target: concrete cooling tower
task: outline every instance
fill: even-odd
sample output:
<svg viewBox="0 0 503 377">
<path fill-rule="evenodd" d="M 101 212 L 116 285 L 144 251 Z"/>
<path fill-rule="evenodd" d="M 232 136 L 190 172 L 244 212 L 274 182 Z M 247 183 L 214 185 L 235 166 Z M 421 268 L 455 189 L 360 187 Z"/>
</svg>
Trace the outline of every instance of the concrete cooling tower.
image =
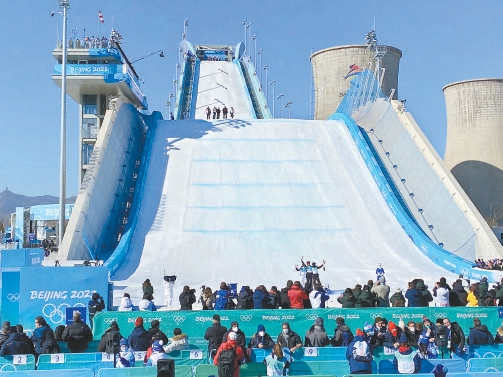
<svg viewBox="0 0 503 377">
<path fill-rule="evenodd" d="M 446 104 L 447 118 L 447 132 L 445 154 L 444 161 L 477 208 L 491 227 L 503 227 L 503 85 L 503 79 L 477 79 L 453 83 L 443 87 Z"/>
<path fill-rule="evenodd" d="M 333 47 L 315 52 L 311 56 L 315 94 L 315 108 L 314 119 L 322 120 L 327 118 L 335 112 L 350 85 L 350 80 L 345 78 L 350 70 L 350 66 L 354 64 L 358 65 L 361 69 L 368 68 L 370 63 L 370 69 L 374 69 L 375 65 L 373 57 L 373 52 L 368 45 L 349 45 L 343 46 Z M 386 48 L 386 52 L 382 58 L 381 63 L 385 70 L 382 86 L 383 92 L 389 96 L 394 88 L 393 100 L 398 98 L 398 81 L 399 63 L 402 53 L 399 49 L 389 46 L 381 46 Z"/>
</svg>

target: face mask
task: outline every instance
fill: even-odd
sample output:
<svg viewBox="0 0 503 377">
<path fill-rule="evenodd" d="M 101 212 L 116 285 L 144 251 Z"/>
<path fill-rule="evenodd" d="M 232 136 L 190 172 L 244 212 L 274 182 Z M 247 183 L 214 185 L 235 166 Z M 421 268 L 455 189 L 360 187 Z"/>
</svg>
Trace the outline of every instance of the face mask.
<svg viewBox="0 0 503 377">
<path fill-rule="evenodd" d="M 238 326 L 234 326 L 233 328 L 232 326 L 232 331 L 236 332 L 240 329 L 239 328 Z"/>
<path fill-rule="evenodd" d="M 127 347 L 124 345 L 122 345 L 121 348 L 121 352 L 126 352 L 127 351 Z"/>
<path fill-rule="evenodd" d="M 409 331 L 412 333 L 415 333 L 415 327 L 409 327 Z"/>
<path fill-rule="evenodd" d="M 262 337 L 263 337 L 265 333 L 263 332 L 265 331 L 261 331 L 257 334 Z"/>
<path fill-rule="evenodd" d="M 283 334 L 286 334 L 284 335 L 288 334 L 289 330 L 290 329 L 282 329 Z"/>
</svg>

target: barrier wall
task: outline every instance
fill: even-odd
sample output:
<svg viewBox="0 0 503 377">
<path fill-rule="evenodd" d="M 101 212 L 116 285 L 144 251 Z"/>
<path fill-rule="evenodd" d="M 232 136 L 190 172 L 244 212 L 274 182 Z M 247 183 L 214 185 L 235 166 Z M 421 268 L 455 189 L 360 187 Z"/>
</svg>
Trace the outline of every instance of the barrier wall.
<svg viewBox="0 0 503 377">
<path fill-rule="evenodd" d="M 325 328 L 331 336 L 336 326 L 335 318 L 343 317 L 347 325 L 354 331 L 358 328 L 363 328 L 365 323 L 374 323 L 374 319 L 378 316 L 397 323 L 402 317 L 405 323 L 410 320 L 421 322 L 424 315 L 434 322 L 438 318 L 448 317 L 452 322 L 458 322 L 468 336 L 469 328 L 473 326 L 473 318 L 477 317 L 494 333 L 501 324 L 503 316 L 503 307 L 477 307 L 473 308 L 459 307 L 425 307 L 423 308 L 374 308 L 350 309 L 336 308 L 295 310 L 291 309 L 263 310 L 256 309 L 248 310 L 204 311 L 168 311 L 146 312 L 102 312 L 95 317 L 93 330 L 95 339 L 99 339 L 112 321 L 116 321 L 123 336 L 127 336 L 132 332 L 136 318 L 140 316 L 144 318 L 144 327 L 148 329 L 152 320 L 156 319 L 161 322 L 161 328 L 169 337 L 176 326 L 189 336 L 189 343 L 191 337 L 203 337 L 206 329 L 212 325 L 212 316 L 217 312 L 221 317 L 221 324 L 229 329 L 231 321 L 238 320 L 240 329 L 244 332 L 247 337 L 251 337 L 257 330 L 257 325 L 262 324 L 266 327 L 266 331 L 275 339 L 281 331 L 282 322 L 289 322 L 292 329 L 303 337 L 318 316 L 324 319 Z"/>
</svg>

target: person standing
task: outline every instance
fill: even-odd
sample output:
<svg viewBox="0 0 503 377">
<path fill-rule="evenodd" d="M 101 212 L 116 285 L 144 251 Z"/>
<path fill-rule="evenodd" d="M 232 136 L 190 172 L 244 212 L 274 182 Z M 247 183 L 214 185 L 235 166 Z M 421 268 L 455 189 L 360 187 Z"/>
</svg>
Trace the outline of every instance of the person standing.
<svg viewBox="0 0 503 377">
<path fill-rule="evenodd" d="M 206 111 L 206 119 L 209 120 L 211 119 L 211 110 L 209 106 L 207 106 Z"/>
<path fill-rule="evenodd" d="M 148 280 L 148 278 L 143 282 L 142 287 L 143 294 L 149 293 L 152 297 L 154 293 L 154 288 L 151 283 L 149 278 Z"/>
<path fill-rule="evenodd" d="M 380 307 L 389 307 L 390 305 L 389 296 L 390 290 L 390 286 L 386 285 L 384 276 L 381 276 L 374 287 L 372 288 L 371 292 L 375 293 L 377 297 L 377 306 Z"/>
<path fill-rule="evenodd" d="M 239 377 L 240 373 L 240 365 L 245 363 L 246 360 L 244 350 L 236 344 L 237 336 L 236 332 L 230 332 L 227 337 L 227 340 L 221 344 L 217 350 L 213 363 L 218 366 L 218 377 Z"/>
<path fill-rule="evenodd" d="M 68 343 L 68 347 L 71 353 L 84 353 L 88 346 L 88 342 L 93 340 L 93 335 L 88 325 L 81 321 L 81 313 L 78 311 L 73 311 L 73 322 L 67 326 L 63 332 L 62 336 L 62 340 Z"/>
<path fill-rule="evenodd" d="M 327 333 L 324 327 L 324 323 L 322 317 L 317 317 L 313 325 L 306 331 L 305 338 L 304 347 L 324 347 L 331 343 L 327 335 Z"/>
<path fill-rule="evenodd" d="M 95 291 L 92 295 L 91 299 L 88 303 L 88 308 L 89 318 L 91 326 L 92 326 L 94 316 L 99 312 L 103 311 L 105 309 L 105 305 L 103 297 L 102 297 L 96 292 Z"/>
<path fill-rule="evenodd" d="M 290 363 L 288 359 L 284 355 L 281 345 L 277 344 L 274 344 L 271 354 L 270 354 L 264 358 L 264 363 L 266 364 L 267 376 L 279 376 L 288 375 L 287 371 L 289 367 Z"/>
<path fill-rule="evenodd" d="M 138 317 L 135 321 L 135 327 L 129 336 L 128 339 L 130 346 L 134 351 L 146 351 L 151 345 L 151 339 L 148 333 L 143 326 L 143 317 Z"/>
<path fill-rule="evenodd" d="M 31 339 L 34 345 L 35 351 L 37 355 L 42 354 L 42 346 L 45 341 L 52 336 L 54 340 L 54 333 L 53 331 L 42 316 L 37 316 L 35 319 L 35 328 L 32 335 Z"/>
<path fill-rule="evenodd" d="M 470 330 L 467 341 L 467 345 L 490 345 L 494 344 L 494 338 L 488 329 L 486 325 L 482 325 L 479 318 L 474 318 L 473 322 L 474 326 Z"/>
<path fill-rule="evenodd" d="M 195 290 L 190 288 L 187 284 L 183 288 L 182 292 L 179 297 L 180 306 L 180 310 L 192 310 L 192 306 L 196 301 Z"/>
<path fill-rule="evenodd" d="M 288 322 L 284 322 L 282 325 L 282 332 L 278 336 L 277 341 L 283 349 L 287 348 L 292 356 L 294 352 L 302 347 L 302 340 L 300 336 L 296 332 L 292 331 Z"/>
<path fill-rule="evenodd" d="M 293 309 L 303 309 L 304 307 L 304 300 L 308 300 L 309 298 L 304 290 L 301 286 L 300 281 L 295 281 L 292 286 L 288 292 L 288 297 L 290 301 L 290 308 Z"/>
<path fill-rule="evenodd" d="M 223 119 L 227 119 L 228 112 L 228 108 L 224 105 L 222 109 L 222 113 Z"/>
<path fill-rule="evenodd" d="M 208 342 L 208 353 L 210 356 L 210 358 L 213 358 L 216 351 L 219 347 L 221 345 L 223 336 L 227 331 L 225 327 L 221 325 L 220 320 L 221 320 L 220 315 L 216 314 L 212 317 L 213 323 L 211 327 L 207 328 L 204 337 Z"/>
</svg>

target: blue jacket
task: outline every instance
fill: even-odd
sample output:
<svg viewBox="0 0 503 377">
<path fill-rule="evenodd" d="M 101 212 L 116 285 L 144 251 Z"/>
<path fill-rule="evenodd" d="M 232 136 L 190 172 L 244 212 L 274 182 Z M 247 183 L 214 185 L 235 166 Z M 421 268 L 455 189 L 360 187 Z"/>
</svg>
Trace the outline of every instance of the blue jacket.
<svg viewBox="0 0 503 377">
<path fill-rule="evenodd" d="M 350 373 L 360 372 L 363 371 L 368 372 L 365 374 L 372 374 L 372 357 L 370 356 L 368 361 L 358 361 L 353 358 L 353 347 L 357 341 L 365 341 L 364 337 L 360 336 L 355 336 L 353 341 L 347 346 L 346 353 L 346 359 L 349 361 Z M 370 351 L 370 345 L 369 348 Z"/>
<path fill-rule="evenodd" d="M 226 309 L 230 294 L 230 291 L 226 290 L 219 290 L 215 292 L 215 297 L 214 310 L 222 310 Z"/>
<path fill-rule="evenodd" d="M 467 344 L 470 345 L 489 345 L 494 344 L 494 338 L 488 330 L 486 325 L 482 325 L 471 328 L 469 334 Z"/>
<path fill-rule="evenodd" d="M 132 332 L 128 338 L 128 342 L 131 348 L 135 351 L 146 351 L 152 344 L 150 335 L 144 328 L 143 326 L 139 326 L 134 328 Z"/>
<path fill-rule="evenodd" d="M 270 308 L 270 302 L 268 293 L 266 291 L 265 293 L 259 290 L 255 290 L 253 294 L 253 304 L 255 309 L 263 309 Z"/>
<path fill-rule="evenodd" d="M 47 335 L 50 331 L 53 335 L 53 330 L 48 326 L 43 326 L 35 329 L 31 338 L 31 339 L 34 344 L 36 354 L 40 354 L 42 347 L 42 345 L 47 338 Z M 52 337 L 54 338 L 54 334 Z"/>
<path fill-rule="evenodd" d="M 407 299 L 407 306 L 410 307 L 421 307 L 423 302 L 421 297 L 421 293 L 418 289 L 414 288 L 412 289 L 408 289 L 405 294 L 405 298 Z"/>
</svg>

